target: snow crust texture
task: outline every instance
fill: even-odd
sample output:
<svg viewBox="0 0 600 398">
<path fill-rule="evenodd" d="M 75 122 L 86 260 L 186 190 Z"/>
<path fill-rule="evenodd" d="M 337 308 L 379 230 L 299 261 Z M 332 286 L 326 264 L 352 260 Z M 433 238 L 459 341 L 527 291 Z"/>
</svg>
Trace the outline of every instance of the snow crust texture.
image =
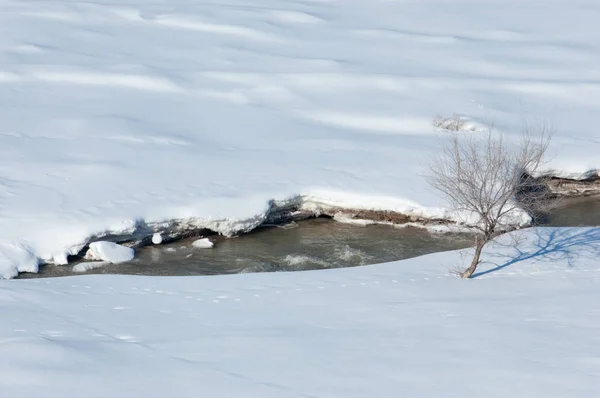
<svg viewBox="0 0 600 398">
<path fill-rule="evenodd" d="M 252 229 L 262 222 L 272 200 L 287 201 L 302 195 L 308 203 L 397 211 L 431 217 L 450 216 L 420 176 L 427 159 L 435 152 L 440 134 L 431 124 L 435 116 L 464 115 L 469 131 L 494 122 L 496 129 L 518 134 L 523 121 L 552 123 L 556 129 L 548 167 L 554 174 L 577 178 L 598 173 L 600 94 L 597 71 L 600 60 L 599 9 L 596 1 L 517 1 L 513 0 L 392 2 L 374 0 L 353 2 L 249 0 L 198 3 L 188 0 L 129 1 L 0 1 L 0 239 L 4 257 L 11 258 L 9 245 L 25 245 L 37 258 L 62 263 L 92 236 L 130 232 L 141 225 L 151 225 L 149 236 L 170 220 L 227 234 Z M 2 265 L 1 276 L 13 275 L 14 265 Z"/>
</svg>

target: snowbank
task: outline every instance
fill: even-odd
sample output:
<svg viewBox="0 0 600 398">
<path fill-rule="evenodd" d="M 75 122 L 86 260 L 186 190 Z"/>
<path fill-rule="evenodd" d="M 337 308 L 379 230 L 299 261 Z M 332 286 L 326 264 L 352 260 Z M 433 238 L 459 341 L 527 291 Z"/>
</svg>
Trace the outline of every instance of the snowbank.
<svg viewBox="0 0 600 398">
<path fill-rule="evenodd" d="M 129 396 L 150 398 L 207 396 L 216 398 L 235 397 L 291 398 L 303 397 L 388 398 L 406 397 L 583 398 L 595 397 L 600 388 L 600 347 L 598 343 L 600 288 L 600 229 L 563 229 L 539 228 L 503 237 L 499 245 L 487 247 L 479 277 L 462 281 L 448 271 L 469 261 L 468 251 L 446 252 L 380 265 L 322 271 L 265 273 L 202 277 L 152 277 L 97 275 L 50 279 L 0 281 L 1 324 L 0 392 L 10 398 L 43 397 L 53 398 L 82 396 L 96 398 Z"/>
<path fill-rule="evenodd" d="M 134 249 L 116 244 L 112 242 L 99 241 L 97 242 L 90 243 L 88 251 L 84 257 L 88 260 L 100 260 L 115 264 L 130 261 L 134 258 L 135 254 Z"/>
<path fill-rule="evenodd" d="M 39 261 L 30 248 L 20 244 L 0 243 L 0 279 L 6 279 L 16 277 L 21 272 L 37 273 L 38 269 Z"/>
<path fill-rule="evenodd" d="M 170 227 L 209 228 L 224 234 L 250 230 L 262 222 L 272 200 L 283 201 L 303 196 L 307 203 L 399 211 L 430 218 L 447 215 L 444 202 L 434 195 L 420 176 L 442 133 L 434 131 L 431 122 L 435 115 L 464 114 L 475 127 L 493 122 L 498 130 L 518 133 L 522 119 L 553 122 L 556 129 L 549 168 L 574 178 L 599 169 L 597 128 L 600 100 L 597 72 L 600 56 L 597 9 L 576 6 L 565 0 L 538 2 L 489 0 L 463 6 L 454 2 L 401 2 L 379 1 L 329 2 L 301 1 L 284 5 L 274 0 L 250 0 L 242 7 L 177 0 L 127 3 L 102 0 L 91 3 L 57 1 L 49 3 L 3 2 L 0 22 L 3 29 L 0 45 L 0 241 L 28 246 L 36 257 L 61 264 L 92 236 L 161 232 Z"/>
</svg>

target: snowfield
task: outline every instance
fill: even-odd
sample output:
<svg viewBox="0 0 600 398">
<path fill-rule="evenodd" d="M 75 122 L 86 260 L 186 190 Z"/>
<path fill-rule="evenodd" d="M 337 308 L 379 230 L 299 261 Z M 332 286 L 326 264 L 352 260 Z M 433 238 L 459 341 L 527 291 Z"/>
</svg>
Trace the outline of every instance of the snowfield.
<svg viewBox="0 0 600 398">
<path fill-rule="evenodd" d="M 477 278 L 463 281 L 448 271 L 469 261 L 468 251 L 439 253 L 388 264 L 322 271 L 233 275 L 210 277 L 144 277 L 97 275 L 50 279 L 0 281 L 0 396 L 13 398 L 126 397 L 259 397 L 263 398 L 332 397 L 361 398 L 367 397 L 532 398 L 588 398 L 597 396 L 600 388 L 600 228 L 536 228 L 501 237 L 499 244 L 487 248 Z"/>
<path fill-rule="evenodd" d="M 302 200 L 308 206 L 334 205 L 344 207 L 393 210 L 425 217 L 451 216 L 420 176 L 440 137 L 430 123 L 435 116 L 464 115 L 475 129 L 493 122 L 498 130 L 518 135 L 523 123 L 553 122 L 556 132 L 551 150 L 553 174 L 576 178 L 598 173 L 600 90 L 597 67 L 600 63 L 600 6 L 597 1 L 517 1 L 511 0 L 457 1 L 323 1 L 227 0 L 209 3 L 186 0 L 129 1 L 0 1 L 0 265 L 4 277 L 18 269 L 33 268 L 26 252 L 36 258 L 61 264 L 69 253 L 77 252 L 90 236 L 106 233 L 130 233 L 141 226 L 150 226 L 149 236 L 178 220 L 189 226 L 207 227 L 226 234 L 260 225 L 272 201 Z"/>
<path fill-rule="evenodd" d="M 431 125 L 435 116 L 464 115 L 467 128 L 478 130 L 493 122 L 496 129 L 517 137 L 524 123 L 553 123 L 555 130 L 548 173 L 578 179 L 599 174 L 600 76 L 600 4 L 595 0 L 377 1 L 174 0 L 136 1 L 0 0 L 0 398 L 124 397 L 395 398 L 399 397 L 492 398 L 591 398 L 600 390 L 600 228 L 535 228 L 504 235 L 486 249 L 475 280 L 460 280 L 449 271 L 469 263 L 469 250 L 440 253 L 387 264 L 324 271 L 246 274 L 210 277 L 143 277 L 104 275 L 5 281 L 21 272 L 36 272 L 42 260 L 65 265 L 68 255 L 80 252 L 92 236 L 143 233 L 155 243 L 163 243 L 164 231 L 174 226 L 210 228 L 225 235 L 257 227 L 274 204 L 299 203 L 312 211 L 327 206 L 356 209 L 390 210 L 423 217 L 453 217 L 420 176 L 443 134 Z M 133 250 L 100 241 L 90 246 L 89 257 L 103 261 L 76 265 L 76 272 L 133 258 Z"/>
</svg>

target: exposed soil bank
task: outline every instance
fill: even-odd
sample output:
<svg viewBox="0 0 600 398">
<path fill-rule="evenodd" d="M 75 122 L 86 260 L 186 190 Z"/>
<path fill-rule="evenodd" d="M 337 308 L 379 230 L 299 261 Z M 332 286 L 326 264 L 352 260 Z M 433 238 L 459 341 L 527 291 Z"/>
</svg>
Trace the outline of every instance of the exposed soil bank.
<svg viewBox="0 0 600 398">
<path fill-rule="evenodd" d="M 300 197 L 283 202 L 272 201 L 269 209 L 263 217 L 255 222 L 249 222 L 249 227 L 244 227 L 227 237 L 234 237 L 247 234 L 259 228 L 280 226 L 293 222 L 322 217 L 331 218 L 340 221 L 358 221 L 377 224 L 427 226 L 452 224 L 449 220 L 411 216 L 398 212 L 383 210 L 350 209 L 313 202 Z M 162 238 L 162 244 L 169 244 L 184 239 L 196 237 L 207 237 L 219 235 L 217 231 L 203 227 L 198 227 L 193 220 L 173 220 L 167 223 L 148 224 L 140 222 L 133 230 L 118 234 L 102 234 L 91 237 L 74 258 L 83 256 L 92 242 L 102 240 L 115 242 L 130 247 L 137 248 L 152 245 L 152 236 L 156 233 L 160 233 Z"/>
<path fill-rule="evenodd" d="M 282 225 L 295 221 L 324 216 L 337 220 L 376 223 L 380 224 L 430 226 L 454 224 L 451 220 L 436 218 L 428 218 L 385 210 L 352 209 L 312 202 L 300 196 L 294 199 L 278 202 L 272 201 L 269 209 L 263 217 L 252 222 L 247 226 L 235 232 L 232 236 L 242 235 L 248 233 L 257 228 Z M 194 222 L 187 220 L 173 220 L 168 223 L 161 223 L 157 225 L 141 224 L 132 231 L 122 234 L 106 234 L 95 236 L 89 239 L 88 243 L 99 240 L 106 240 L 116 242 L 131 247 L 138 248 L 152 244 L 152 234 L 161 232 L 163 244 L 167 244 L 180 240 L 193 237 L 204 237 L 218 235 L 216 231 L 203 227 L 197 227 Z M 574 180 L 562 178 L 548 177 L 541 179 L 551 192 L 557 195 L 570 198 L 600 195 L 600 176 L 593 176 L 580 180 Z M 78 256 L 83 255 L 87 249 L 87 245 L 79 251 Z"/>
<path fill-rule="evenodd" d="M 390 211 L 364 210 L 358 210 L 339 208 L 333 208 L 322 211 L 322 214 L 329 216 L 335 219 L 340 218 L 352 220 L 363 220 L 396 225 L 407 224 L 414 224 L 426 226 L 454 224 L 451 220 L 436 218 L 423 218 L 412 216 Z M 585 179 L 578 180 L 554 177 L 544 177 L 539 179 L 541 185 L 546 186 L 550 193 L 562 198 L 574 199 L 600 196 L 600 176 L 596 175 Z M 564 206 L 558 206 L 557 211 L 563 210 Z M 566 204 L 575 203 L 569 200 Z"/>
<path fill-rule="evenodd" d="M 560 196 L 567 197 L 593 196 L 600 195 L 600 176 L 596 175 L 582 180 L 576 180 L 554 177 L 547 179 L 547 185 L 552 192 Z"/>
</svg>

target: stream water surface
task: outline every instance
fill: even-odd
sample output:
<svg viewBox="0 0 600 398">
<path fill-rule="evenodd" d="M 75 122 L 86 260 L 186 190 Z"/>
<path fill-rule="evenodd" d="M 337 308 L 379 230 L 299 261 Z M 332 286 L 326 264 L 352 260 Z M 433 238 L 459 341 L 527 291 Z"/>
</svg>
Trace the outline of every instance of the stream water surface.
<svg viewBox="0 0 600 398">
<path fill-rule="evenodd" d="M 199 249 L 192 246 L 193 239 L 179 241 L 173 244 L 147 247 L 138 250 L 134 260 L 128 263 L 107 265 L 85 272 L 99 274 L 172 275 L 208 275 L 256 272 L 308 270 L 357 266 L 399 260 L 435 252 L 464 248 L 471 245 L 472 240 L 468 235 L 454 234 L 433 234 L 423 229 L 411 227 L 400 228 L 382 225 L 360 226 L 336 222 L 323 218 L 316 218 L 280 227 L 260 228 L 246 235 L 237 238 L 209 237 L 215 244 L 213 249 Z M 600 226 L 600 200 L 578 199 L 563 202 L 545 221 L 545 225 L 556 226 Z M 45 265 L 38 274 L 23 274 L 21 278 L 65 276 L 82 274 L 73 271 L 73 266 Z"/>
</svg>

